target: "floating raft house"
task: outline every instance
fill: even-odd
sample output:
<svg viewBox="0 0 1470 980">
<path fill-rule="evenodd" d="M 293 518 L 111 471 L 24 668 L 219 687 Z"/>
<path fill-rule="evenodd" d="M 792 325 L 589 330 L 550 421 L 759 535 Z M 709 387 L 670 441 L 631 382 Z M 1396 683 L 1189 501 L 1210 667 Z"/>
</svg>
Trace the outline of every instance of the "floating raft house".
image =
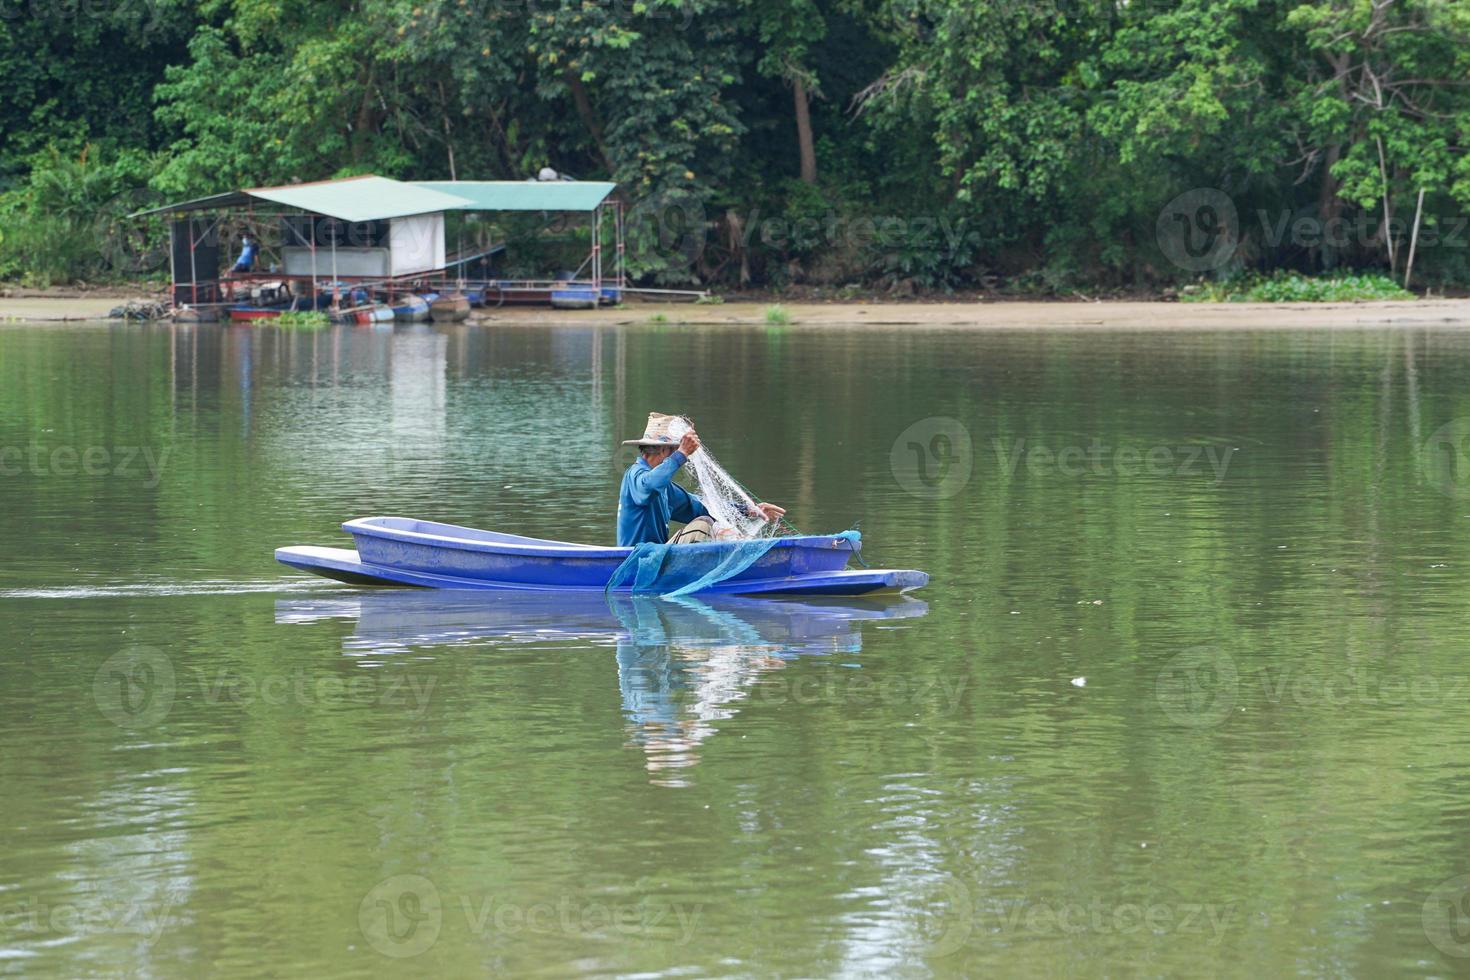
<svg viewBox="0 0 1470 980">
<path fill-rule="evenodd" d="M 613 183 L 565 180 L 408 182 L 368 175 L 335 180 L 239 190 L 167 205 L 132 216 L 170 216 L 170 253 L 174 305 L 205 310 L 227 309 L 233 319 L 278 315 L 285 309 L 358 310 L 388 308 L 413 317 L 429 305 L 531 303 L 544 303 L 563 308 L 589 308 L 619 301 L 625 288 L 623 210 Z M 524 212 L 585 215 L 590 229 L 590 250 L 576 270 L 536 279 L 511 279 L 494 275 L 495 259 L 504 253 L 504 243 L 460 256 L 445 253 L 445 215 L 452 212 Z M 221 260 L 220 224 L 226 219 L 245 224 L 254 240 L 229 269 Z M 279 235 L 278 260 L 265 268 L 258 251 L 263 226 L 270 238 Z M 603 261 L 606 247 L 613 249 L 611 269 Z"/>
</svg>

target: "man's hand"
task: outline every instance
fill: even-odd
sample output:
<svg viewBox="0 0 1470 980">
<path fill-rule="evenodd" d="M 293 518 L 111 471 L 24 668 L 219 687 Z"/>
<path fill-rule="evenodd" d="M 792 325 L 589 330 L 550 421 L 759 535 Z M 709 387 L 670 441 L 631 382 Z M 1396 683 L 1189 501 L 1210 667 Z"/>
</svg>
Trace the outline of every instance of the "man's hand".
<svg viewBox="0 0 1470 980">
<path fill-rule="evenodd" d="M 686 457 L 690 457 L 700 448 L 701 444 L 697 435 L 692 429 L 684 434 L 680 441 L 678 448 Z"/>
<path fill-rule="evenodd" d="M 767 503 L 762 503 L 755 505 L 759 515 L 769 522 L 776 522 L 786 513 L 785 509 L 773 504 Z"/>
</svg>

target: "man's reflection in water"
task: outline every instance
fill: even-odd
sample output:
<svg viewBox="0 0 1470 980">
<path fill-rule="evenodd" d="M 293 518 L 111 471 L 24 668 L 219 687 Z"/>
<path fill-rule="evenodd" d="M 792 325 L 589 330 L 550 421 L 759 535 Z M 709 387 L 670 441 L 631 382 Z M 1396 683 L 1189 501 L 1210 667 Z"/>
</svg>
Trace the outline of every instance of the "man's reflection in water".
<svg viewBox="0 0 1470 980">
<path fill-rule="evenodd" d="M 759 626 L 789 626 L 792 607 L 773 604 L 764 616 L 757 607 L 742 608 L 739 614 L 691 598 L 659 599 L 636 597 L 610 600 L 626 632 L 617 642 L 619 684 L 631 742 L 644 751 L 647 769 L 655 785 L 689 786 L 682 772 L 698 762 L 698 746 L 717 730 L 713 723 L 733 716 L 736 702 L 743 700 L 762 675 L 780 668 L 803 652 L 813 652 L 810 644 L 797 644 L 790 629 L 774 628 L 762 632 Z M 823 647 L 823 653 L 860 645 L 859 634 L 839 628 Z M 838 636 L 849 643 L 830 642 Z"/>
<path fill-rule="evenodd" d="M 735 714 L 738 703 L 770 684 L 782 685 L 781 703 L 800 703 L 794 682 L 825 683 L 823 671 L 792 671 L 792 678 L 770 676 L 799 656 L 859 653 L 862 621 L 918 617 L 928 612 L 924 602 L 898 597 L 788 601 L 739 597 L 667 598 L 539 593 L 486 593 L 427 590 L 390 590 L 347 597 L 284 599 L 276 602 L 276 622 L 305 623 L 336 617 L 356 618 L 356 630 L 343 638 L 343 653 L 354 658 L 391 656 L 441 644 L 466 645 L 481 639 L 495 644 L 558 641 L 616 644 L 619 687 L 629 740 L 643 751 L 648 772 L 656 784 L 679 786 L 698 759 L 698 747 L 716 731 L 715 724 Z"/>
</svg>

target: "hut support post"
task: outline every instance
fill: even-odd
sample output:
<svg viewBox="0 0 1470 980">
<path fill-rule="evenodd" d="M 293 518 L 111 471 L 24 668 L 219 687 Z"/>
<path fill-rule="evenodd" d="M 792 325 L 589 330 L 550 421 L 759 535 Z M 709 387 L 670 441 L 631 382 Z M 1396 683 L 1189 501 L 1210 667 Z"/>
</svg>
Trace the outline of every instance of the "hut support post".
<svg viewBox="0 0 1470 980">
<path fill-rule="evenodd" d="M 601 245 L 602 223 L 602 205 L 598 204 L 593 213 L 592 262 L 593 287 L 595 292 L 594 303 L 600 301 L 601 279 Z"/>
<path fill-rule="evenodd" d="M 194 233 L 194 219 L 188 218 L 188 229 L 190 264 L 190 289 L 191 303 L 197 304 L 197 268 L 195 250 L 197 242 Z"/>
<path fill-rule="evenodd" d="M 624 234 L 624 218 L 622 201 L 618 199 L 615 203 L 615 234 L 616 254 L 615 258 L 616 264 L 617 284 L 620 292 L 619 301 L 621 301 L 621 290 L 625 287 L 624 256 L 625 249 Z"/>
<path fill-rule="evenodd" d="M 177 305 L 177 274 L 175 257 L 176 237 L 176 221 L 169 221 L 170 292 L 171 305 Z"/>
</svg>

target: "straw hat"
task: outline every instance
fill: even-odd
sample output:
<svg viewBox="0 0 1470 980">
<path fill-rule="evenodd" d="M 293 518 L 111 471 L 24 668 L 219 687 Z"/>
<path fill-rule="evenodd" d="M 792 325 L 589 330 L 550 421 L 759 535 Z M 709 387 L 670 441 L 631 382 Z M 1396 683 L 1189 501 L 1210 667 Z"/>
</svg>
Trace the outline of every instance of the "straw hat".
<svg viewBox="0 0 1470 980">
<path fill-rule="evenodd" d="M 642 437 L 623 441 L 622 445 L 648 446 L 677 445 L 680 439 L 670 433 L 674 422 L 678 421 L 683 417 L 652 412 L 648 416 L 645 432 Z"/>
</svg>

